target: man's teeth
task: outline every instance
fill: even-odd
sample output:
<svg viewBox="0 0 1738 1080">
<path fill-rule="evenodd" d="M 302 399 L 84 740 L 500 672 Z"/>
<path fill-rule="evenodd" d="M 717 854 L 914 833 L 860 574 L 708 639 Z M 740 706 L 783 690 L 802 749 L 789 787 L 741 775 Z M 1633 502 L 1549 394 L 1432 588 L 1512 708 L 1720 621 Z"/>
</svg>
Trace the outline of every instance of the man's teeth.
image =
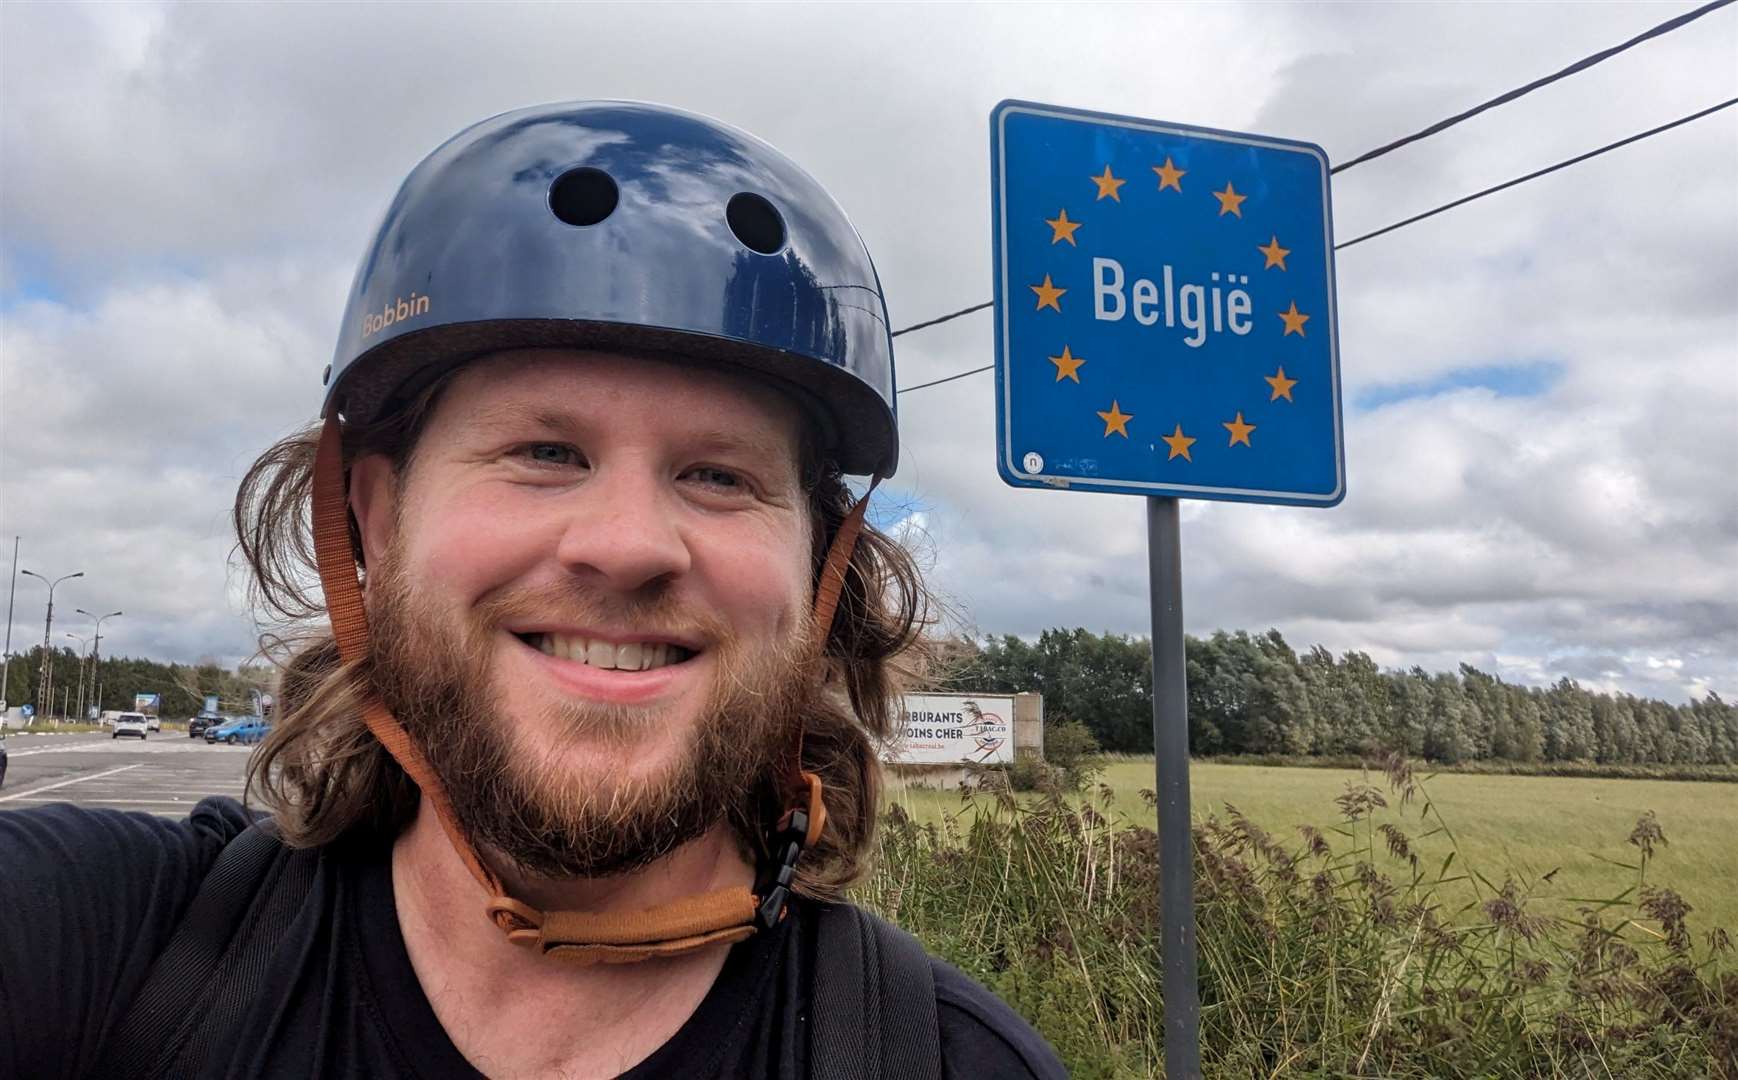
<svg viewBox="0 0 1738 1080">
<path fill-rule="evenodd" d="M 599 668 L 632 671 L 650 670 L 686 660 L 691 654 L 686 648 L 668 643 L 632 642 L 618 644 L 609 641 L 559 634 L 544 633 L 536 635 L 534 643 L 544 654 L 580 662 Z"/>
</svg>

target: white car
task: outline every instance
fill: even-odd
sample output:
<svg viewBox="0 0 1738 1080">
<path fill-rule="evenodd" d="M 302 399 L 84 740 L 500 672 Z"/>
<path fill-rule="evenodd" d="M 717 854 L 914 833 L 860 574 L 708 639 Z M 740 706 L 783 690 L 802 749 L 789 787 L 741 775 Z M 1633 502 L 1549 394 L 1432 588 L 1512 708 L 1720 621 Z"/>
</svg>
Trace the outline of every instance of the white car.
<svg viewBox="0 0 1738 1080">
<path fill-rule="evenodd" d="M 118 738 L 124 735 L 136 735 L 142 739 L 148 738 L 148 719 L 145 715 L 138 713 L 122 713 L 117 716 L 111 738 Z"/>
<path fill-rule="evenodd" d="M 161 732 L 161 721 L 159 716 L 150 714 L 147 718 L 147 729 L 151 732 Z"/>
</svg>

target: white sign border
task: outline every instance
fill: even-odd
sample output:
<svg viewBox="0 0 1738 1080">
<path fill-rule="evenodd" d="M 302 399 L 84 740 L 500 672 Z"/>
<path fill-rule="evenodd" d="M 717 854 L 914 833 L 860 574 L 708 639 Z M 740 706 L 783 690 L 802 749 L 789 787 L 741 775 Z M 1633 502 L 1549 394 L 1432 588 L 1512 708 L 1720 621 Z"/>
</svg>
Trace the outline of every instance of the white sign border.
<svg viewBox="0 0 1738 1080">
<path fill-rule="evenodd" d="M 1274 499 L 1295 503 L 1333 505 L 1345 495 L 1345 470 L 1335 275 L 1333 271 L 1333 242 L 1328 160 L 1323 152 L 1314 147 L 1211 130 L 1052 107 L 1006 103 L 998 108 L 996 177 L 998 202 L 997 239 L 999 262 L 997 269 L 1001 321 L 1001 347 L 996 358 L 1003 397 L 1003 415 L 1009 419 L 1002 432 L 1005 473 L 1033 486 L 1057 488 L 1114 488 L 1162 495 L 1194 493 L 1236 496 L 1251 501 Z M 1324 249 L 1330 264 L 1327 279 L 1330 330 L 1329 339 L 1333 405 L 1336 480 L 1332 492 L 1323 494 L 1096 478 L 1077 478 L 1028 473 L 1019 467 L 1013 445 L 1010 371 L 1011 332 L 1008 299 L 1012 295 L 1009 266 L 1006 120 L 1015 115 L 1029 115 L 1081 122 L 1090 117 L 1097 124 L 1307 154 L 1317 159 L 1322 171 Z"/>
</svg>

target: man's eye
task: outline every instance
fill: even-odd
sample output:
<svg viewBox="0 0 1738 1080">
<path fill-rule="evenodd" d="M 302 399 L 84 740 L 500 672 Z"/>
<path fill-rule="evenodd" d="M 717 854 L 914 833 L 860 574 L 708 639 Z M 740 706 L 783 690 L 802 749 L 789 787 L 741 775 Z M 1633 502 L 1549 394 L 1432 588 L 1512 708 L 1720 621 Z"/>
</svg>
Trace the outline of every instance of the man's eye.
<svg viewBox="0 0 1738 1080">
<path fill-rule="evenodd" d="M 575 448 L 563 444 L 547 443 L 533 443 L 521 448 L 521 454 L 538 465 L 559 466 L 567 466 L 584 465 L 584 460 Z"/>
<path fill-rule="evenodd" d="M 747 484 L 741 475 L 726 469 L 702 466 L 689 470 L 688 476 L 705 485 L 728 490 L 746 489 Z"/>
</svg>

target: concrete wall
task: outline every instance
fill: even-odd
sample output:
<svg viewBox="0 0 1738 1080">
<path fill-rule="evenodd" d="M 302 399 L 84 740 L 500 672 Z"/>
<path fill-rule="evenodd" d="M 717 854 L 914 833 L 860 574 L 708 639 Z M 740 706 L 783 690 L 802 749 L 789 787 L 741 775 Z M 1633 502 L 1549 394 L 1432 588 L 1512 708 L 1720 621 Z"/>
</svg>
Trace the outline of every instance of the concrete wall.
<svg viewBox="0 0 1738 1080">
<path fill-rule="evenodd" d="M 1044 756 L 1044 714 L 1042 694 L 1027 692 L 1016 695 L 1014 699 L 1013 736 L 1016 757 L 1035 756 L 1042 760 Z"/>
</svg>

